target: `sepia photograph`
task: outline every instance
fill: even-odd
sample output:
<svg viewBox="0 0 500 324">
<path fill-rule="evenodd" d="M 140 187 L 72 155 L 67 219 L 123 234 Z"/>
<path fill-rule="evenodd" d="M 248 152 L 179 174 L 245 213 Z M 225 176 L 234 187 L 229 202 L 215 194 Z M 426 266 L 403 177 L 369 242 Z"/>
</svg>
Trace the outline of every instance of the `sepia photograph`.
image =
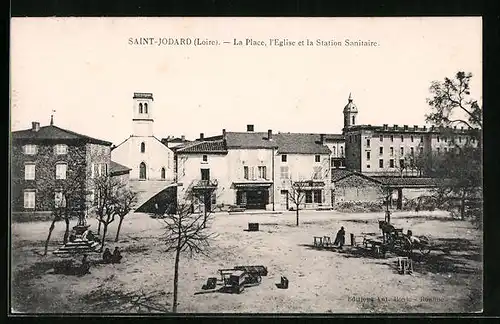
<svg viewBox="0 0 500 324">
<path fill-rule="evenodd" d="M 39 314 L 125 315 L 130 314 L 434 314 L 481 313 L 483 309 L 483 190 L 482 17 L 305 18 L 181 17 L 79 17 L 11 18 L 10 69 L 9 303 L 10 315 Z"/>
</svg>

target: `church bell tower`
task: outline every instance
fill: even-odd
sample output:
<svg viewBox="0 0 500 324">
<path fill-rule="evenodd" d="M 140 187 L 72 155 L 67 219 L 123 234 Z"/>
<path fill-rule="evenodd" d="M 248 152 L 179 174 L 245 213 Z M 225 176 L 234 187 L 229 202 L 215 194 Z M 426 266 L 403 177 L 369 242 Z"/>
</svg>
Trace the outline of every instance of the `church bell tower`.
<svg viewBox="0 0 500 324">
<path fill-rule="evenodd" d="M 152 114 L 153 98 L 153 93 L 134 93 L 133 99 L 134 103 L 133 108 L 133 136 L 142 137 L 148 137 L 153 136 L 153 122 L 154 122 Z"/>
<path fill-rule="evenodd" d="M 353 101 L 352 97 L 350 92 L 348 100 L 348 103 L 344 108 L 343 112 L 344 116 L 344 130 L 349 127 L 357 124 L 357 117 L 358 111 L 356 106 L 353 102 Z"/>
</svg>

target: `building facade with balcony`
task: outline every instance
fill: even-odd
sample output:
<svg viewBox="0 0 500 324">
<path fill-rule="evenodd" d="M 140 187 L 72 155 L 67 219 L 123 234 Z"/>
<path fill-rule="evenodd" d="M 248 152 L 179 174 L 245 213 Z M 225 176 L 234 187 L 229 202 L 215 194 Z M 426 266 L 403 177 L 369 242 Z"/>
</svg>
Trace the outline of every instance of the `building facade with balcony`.
<svg viewBox="0 0 500 324">
<path fill-rule="evenodd" d="M 33 122 L 31 129 L 11 132 L 12 141 L 11 146 L 11 209 L 13 218 L 26 220 L 45 219 L 51 217 L 51 212 L 57 204 L 66 204 L 63 197 L 71 195 L 71 208 L 75 217 L 85 214 L 94 201 L 93 192 L 93 178 L 109 173 L 111 160 L 110 155 L 110 150 L 112 143 L 97 139 L 55 126 L 52 118 L 49 126 L 40 127 L 39 122 Z"/>
<path fill-rule="evenodd" d="M 247 125 L 247 132 L 227 132 L 223 130 L 221 135 L 205 138 L 201 133 L 199 139 L 176 150 L 176 165 L 179 201 L 184 201 L 192 192 L 205 193 L 213 189 L 210 201 L 210 206 L 236 206 L 248 209 L 285 210 L 291 207 L 288 197 L 293 183 L 300 182 L 304 184 L 300 186 L 304 193 L 302 208 L 312 208 L 331 204 L 331 181 L 329 181 L 331 151 L 322 143 L 320 134 L 311 134 L 283 133 L 273 134 L 271 129 L 266 132 L 255 132 L 253 125 Z"/>
</svg>

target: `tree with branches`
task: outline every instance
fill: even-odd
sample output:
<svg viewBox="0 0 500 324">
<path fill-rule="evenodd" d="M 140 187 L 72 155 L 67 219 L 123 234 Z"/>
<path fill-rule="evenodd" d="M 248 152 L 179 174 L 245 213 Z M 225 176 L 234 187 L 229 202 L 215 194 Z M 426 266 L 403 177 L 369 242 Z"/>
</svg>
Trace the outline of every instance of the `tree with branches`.
<svg viewBox="0 0 500 324">
<path fill-rule="evenodd" d="M 303 181 L 291 181 L 291 185 L 289 188 L 288 197 L 287 197 L 289 202 L 293 205 L 296 213 L 296 226 L 299 226 L 299 212 L 303 204 L 305 203 L 305 199 L 306 193 L 304 188 L 307 186 L 307 182 Z"/>
<path fill-rule="evenodd" d="M 137 194 L 133 192 L 128 188 L 122 190 L 119 194 L 117 201 L 117 208 L 115 209 L 116 213 L 119 218 L 118 228 L 116 233 L 115 242 L 118 242 L 122 224 L 125 217 L 129 214 L 132 209 L 132 207 L 136 201 L 137 197 Z"/>
<path fill-rule="evenodd" d="M 208 256 L 208 250 L 210 246 L 210 241 L 214 238 L 214 234 L 207 231 L 206 225 L 211 219 L 209 213 L 208 219 L 204 220 L 205 214 L 194 212 L 193 203 L 194 196 L 182 203 L 178 204 L 175 213 L 169 213 L 162 217 L 165 225 L 165 233 L 163 239 L 167 247 L 167 252 L 175 252 L 174 273 L 174 279 L 173 302 L 172 311 L 177 313 L 177 308 L 179 272 L 179 261 L 183 252 L 188 252 L 188 256 L 192 258 L 195 253 L 199 253 Z M 171 210 L 169 207 L 165 210 Z"/>
</svg>

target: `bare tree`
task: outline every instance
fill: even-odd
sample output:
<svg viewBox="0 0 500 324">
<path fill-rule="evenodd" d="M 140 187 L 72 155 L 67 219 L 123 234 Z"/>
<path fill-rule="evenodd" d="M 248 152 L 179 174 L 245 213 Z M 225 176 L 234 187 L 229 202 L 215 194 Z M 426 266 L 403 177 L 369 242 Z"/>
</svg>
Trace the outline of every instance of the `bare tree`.
<svg viewBox="0 0 500 324">
<path fill-rule="evenodd" d="M 133 205 L 136 201 L 137 195 L 128 188 L 121 191 L 118 196 L 116 200 L 117 206 L 115 210 L 116 215 L 119 217 L 119 222 L 117 231 L 115 239 L 115 242 L 118 242 L 122 224 L 125 216 L 129 214 L 131 210 Z"/>
<path fill-rule="evenodd" d="M 167 214 L 163 219 L 166 230 L 163 239 L 167 247 L 167 251 L 175 253 L 174 273 L 173 312 L 177 312 L 178 285 L 179 275 L 179 263 L 182 252 L 189 252 L 189 257 L 192 257 L 194 253 L 199 253 L 204 255 L 208 255 L 208 251 L 210 241 L 213 237 L 213 233 L 208 233 L 204 224 L 210 221 L 210 217 L 204 222 L 204 213 L 194 213 L 192 200 L 188 199 L 186 203 L 177 204 L 176 213 Z"/>
<path fill-rule="evenodd" d="M 288 197 L 287 197 L 289 202 L 293 205 L 296 212 L 296 226 L 299 226 L 299 212 L 301 208 L 302 205 L 304 204 L 305 200 L 306 193 L 304 187 L 308 186 L 307 185 L 307 182 L 303 181 L 295 181 L 291 180 L 291 185 L 289 188 Z"/>
</svg>

